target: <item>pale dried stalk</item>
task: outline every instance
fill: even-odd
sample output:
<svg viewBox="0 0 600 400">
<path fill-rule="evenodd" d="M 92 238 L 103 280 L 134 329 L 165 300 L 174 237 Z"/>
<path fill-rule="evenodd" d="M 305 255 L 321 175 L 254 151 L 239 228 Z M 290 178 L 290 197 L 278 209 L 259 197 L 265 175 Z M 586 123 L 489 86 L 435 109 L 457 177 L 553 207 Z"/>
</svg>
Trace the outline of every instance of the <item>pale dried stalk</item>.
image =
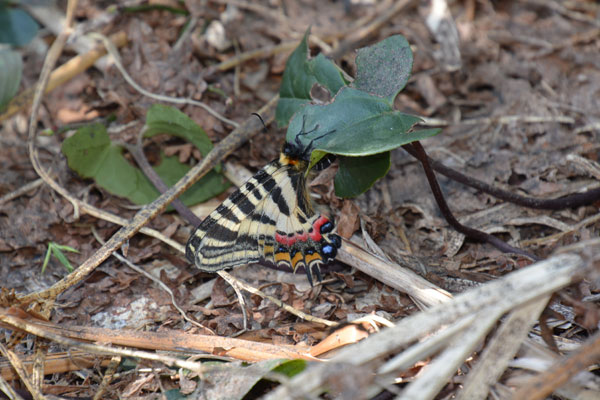
<svg viewBox="0 0 600 400">
<path fill-rule="evenodd" d="M 457 400 L 486 399 L 490 387 L 497 382 L 518 350 L 549 301 L 550 296 L 545 296 L 533 302 L 511 312 L 481 355 L 475 367 L 469 374 L 463 388 L 459 393 Z"/>
<path fill-rule="evenodd" d="M 68 347 L 74 347 L 93 354 L 122 356 L 139 358 L 154 361 L 158 361 L 170 366 L 175 366 L 188 369 L 195 372 L 202 373 L 202 364 L 188 361 L 165 355 L 142 351 L 88 343 L 83 343 L 45 330 L 34 324 L 3 312 L 0 312 L 0 323 L 12 329 L 17 329 L 55 342 Z"/>
<path fill-rule="evenodd" d="M 374 362 L 457 321 L 476 314 L 485 315 L 492 313 L 497 316 L 529 302 L 545 296 L 579 279 L 589 268 L 580 255 L 571 253 L 555 256 L 468 291 L 447 302 L 438 305 L 426 311 L 415 314 L 400 321 L 395 327 L 386 329 L 355 345 L 342 350 L 325 365 L 314 365 L 292 379 L 288 385 L 280 387 L 269 395 L 267 399 L 285 398 L 292 395 L 317 395 L 323 391 L 327 381 L 332 377 L 336 370 L 332 363 L 336 363 L 359 366 Z M 482 336 L 480 331 L 474 338 Z"/>
<path fill-rule="evenodd" d="M 337 259 L 360 270 L 391 287 L 408 294 L 414 299 L 428 306 L 433 306 L 447 301 L 451 299 L 452 295 L 444 290 L 426 280 L 415 273 L 394 263 L 384 261 L 363 249 L 356 244 L 347 240 L 343 240 L 341 249 L 338 254 Z"/>
<path fill-rule="evenodd" d="M 489 331 L 504 312 L 501 307 L 491 307 L 478 313 L 473 324 L 461 334 L 455 336 L 447 348 L 430 364 L 426 366 L 417 379 L 404 390 L 399 398 L 421 400 L 433 399 L 436 395 L 447 383 L 457 370 L 474 351 L 476 347 L 485 337 Z"/>
<path fill-rule="evenodd" d="M 25 367 L 23 363 L 17 354 L 11 350 L 6 349 L 4 345 L 0 344 L 0 352 L 3 356 L 9 360 L 12 366 L 17 372 L 21 380 L 25 385 L 34 400 L 45 400 L 46 398 L 40 391 L 32 381 L 31 376 Z"/>
</svg>

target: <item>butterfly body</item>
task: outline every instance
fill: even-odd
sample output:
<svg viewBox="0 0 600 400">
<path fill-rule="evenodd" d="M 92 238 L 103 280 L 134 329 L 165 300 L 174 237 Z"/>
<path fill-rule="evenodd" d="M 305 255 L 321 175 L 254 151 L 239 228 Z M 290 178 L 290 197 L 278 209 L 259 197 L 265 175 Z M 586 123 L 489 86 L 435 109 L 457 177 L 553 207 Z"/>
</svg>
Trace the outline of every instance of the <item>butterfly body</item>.
<svg viewBox="0 0 600 400">
<path fill-rule="evenodd" d="M 186 257 L 202 270 L 212 272 L 249 263 L 257 262 L 261 259 L 272 262 L 277 265 L 290 267 L 294 271 L 303 266 L 311 283 L 313 271 L 320 282 L 321 278 L 319 266 L 330 262 L 334 259 L 341 244 L 340 237 L 333 233 L 334 225 L 327 217 L 315 213 L 308 195 L 306 172 L 308 164 L 306 147 L 300 147 L 298 143 L 286 143 L 280 157 L 265 166 L 232 194 L 199 225 L 191 236 L 186 247 Z"/>
</svg>

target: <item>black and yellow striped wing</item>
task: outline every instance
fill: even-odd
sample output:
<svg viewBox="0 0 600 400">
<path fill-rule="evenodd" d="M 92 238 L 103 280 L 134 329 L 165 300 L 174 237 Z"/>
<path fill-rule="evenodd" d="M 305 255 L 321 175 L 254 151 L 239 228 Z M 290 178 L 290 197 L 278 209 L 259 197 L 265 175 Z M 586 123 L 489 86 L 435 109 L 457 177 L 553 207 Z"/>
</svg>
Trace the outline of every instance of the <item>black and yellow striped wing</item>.
<svg viewBox="0 0 600 400">
<path fill-rule="evenodd" d="M 268 164 L 237 190 L 216 209 L 198 226 L 187 243 L 186 252 L 187 258 L 202 270 L 212 272 L 249 263 L 256 262 L 262 259 L 281 265 L 289 266 L 295 271 L 299 266 L 304 266 L 309 280 L 312 285 L 312 271 L 320 281 L 319 265 L 328 263 L 334 259 L 340 244 L 340 238 L 333 233 L 333 223 L 323 216 L 316 214 L 312 208 L 308 196 L 304 171 L 297 161 L 283 155 L 279 159 Z"/>
</svg>

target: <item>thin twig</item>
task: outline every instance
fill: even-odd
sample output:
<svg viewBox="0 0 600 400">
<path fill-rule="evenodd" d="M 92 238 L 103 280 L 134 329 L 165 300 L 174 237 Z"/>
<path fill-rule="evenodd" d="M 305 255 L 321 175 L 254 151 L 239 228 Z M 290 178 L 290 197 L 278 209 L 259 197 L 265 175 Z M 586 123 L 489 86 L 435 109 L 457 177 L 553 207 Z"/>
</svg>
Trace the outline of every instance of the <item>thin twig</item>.
<svg viewBox="0 0 600 400">
<path fill-rule="evenodd" d="M 163 193 L 167 191 L 168 187 L 162 180 L 150 164 L 144 154 L 143 151 L 141 140 L 143 134 L 142 130 L 138 136 L 138 139 L 136 145 L 130 145 L 124 142 L 123 145 L 130 153 L 133 157 L 135 161 L 142 170 L 145 175 L 159 192 Z M 175 199 L 171 204 L 184 220 L 193 226 L 196 227 L 203 221 L 195 215 L 191 210 L 182 203 L 180 199 Z"/>
<path fill-rule="evenodd" d="M 236 294 L 243 318 L 243 328 L 239 331 L 234 334 L 233 337 L 236 337 L 248 331 L 248 317 L 246 309 L 246 303 L 243 295 L 240 289 L 241 285 L 238 284 L 238 280 L 229 274 L 224 271 L 218 271 L 217 273 L 231 286 Z"/>
<path fill-rule="evenodd" d="M 600 188 L 589 190 L 583 193 L 577 193 L 559 198 L 549 199 L 543 199 L 519 195 L 514 193 L 503 190 L 495 186 L 465 175 L 457 171 L 446 166 L 440 162 L 427 157 L 427 159 L 433 169 L 443 175 L 453 180 L 491 195 L 499 199 L 529 208 L 555 210 L 560 210 L 568 208 L 575 208 L 584 205 L 588 205 L 600 200 Z M 417 151 L 409 146 L 402 146 L 406 151 L 413 156 L 418 159 L 418 155 Z"/>
<path fill-rule="evenodd" d="M 93 400 L 101 400 L 104 396 L 104 395 L 107 390 L 109 385 L 114 378 L 117 369 L 121 362 L 122 358 L 121 356 L 112 356 L 110 363 L 106 369 L 102 380 L 98 388 L 98 389 L 94 395 Z"/>
<path fill-rule="evenodd" d="M 128 259 L 116 251 L 111 254 L 120 261 L 138 273 L 144 276 L 159 286 L 163 290 L 168 293 L 171 299 L 171 302 L 175 309 L 179 312 L 183 319 L 194 325 L 211 333 L 211 334 L 215 334 L 215 332 L 191 318 L 187 314 L 178 304 L 172 291 L 166 284 L 141 268 L 136 265 Z M 105 242 L 99 235 L 96 229 L 92 226 L 92 233 L 96 240 L 104 246 Z"/>
<path fill-rule="evenodd" d="M 43 184 L 44 181 L 42 179 L 38 179 L 27 184 L 12 192 L 8 193 L 0 198 L 0 206 L 7 202 L 11 201 L 38 187 Z"/>
<path fill-rule="evenodd" d="M 239 127 L 238 123 L 223 116 L 218 113 L 206 104 L 187 98 L 182 98 L 160 95 L 149 92 L 137 84 L 131 77 L 122 65 L 118 51 L 108 37 L 96 32 L 87 34 L 90 36 L 102 41 L 108 52 L 115 62 L 115 64 L 126 81 L 136 90 L 140 93 L 146 96 L 154 99 L 160 101 L 168 102 L 176 104 L 187 104 L 196 106 L 202 108 L 210 114 L 221 121 L 235 128 Z"/>
<path fill-rule="evenodd" d="M 487 242 L 502 251 L 508 253 L 513 253 L 522 255 L 537 261 L 538 257 L 524 250 L 511 246 L 503 241 L 494 236 L 476 229 L 468 227 L 463 225 L 455 218 L 446 202 L 436 177 L 432 170 L 426 153 L 419 141 L 401 146 L 414 156 L 421 162 L 434 197 L 440 209 L 446 220 L 454 229 L 470 238 L 480 241 Z"/>
<path fill-rule="evenodd" d="M 600 332 L 596 332 L 577 350 L 571 353 L 566 357 L 559 360 L 544 372 L 530 379 L 526 385 L 517 390 L 513 397 L 514 400 L 523 399 L 537 400 L 545 399 L 555 390 L 567 382 L 578 373 L 587 367 L 598 362 L 600 355 Z"/>
<path fill-rule="evenodd" d="M 278 299 L 271 296 L 267 295 L 255 288 L 240 280 L 235 278 L 228 273 L 224 271 L 220 271 L 218 272 L 225 280 L 234 279 L 239 286 L 245 290 L 251 293 L 261 297 L 267 299 L 279 307 L 303 319 L 308 321 L 320 323 L 326 326 L 334 327 L 339 325 L 339 323 L 327 320 L 307 314 L 301 311 L 294 308 Z M 223 275 L 227 276 L 227 279 Z"/>
</svg>

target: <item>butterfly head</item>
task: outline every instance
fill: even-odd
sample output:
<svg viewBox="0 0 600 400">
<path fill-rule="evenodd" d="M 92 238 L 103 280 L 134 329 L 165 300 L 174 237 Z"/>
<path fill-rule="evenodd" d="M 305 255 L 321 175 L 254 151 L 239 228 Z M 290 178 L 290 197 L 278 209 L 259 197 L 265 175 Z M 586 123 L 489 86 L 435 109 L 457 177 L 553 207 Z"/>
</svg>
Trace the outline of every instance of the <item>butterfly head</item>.
<svg viewBox="0 0 600 400">
<path fill-rule="evenodd" d="M 280 163 L 288 165 L 292 165 L 299 170 L 304 170 L 308 167 L 312 151 L 314 150 L 316 141 L 336 131 L 335 129 L 313 138 L 306 144 L 301 142 L 301 137 L 316 132 L 319 128 L 319 124 L 309 131 L 305 131 L 305 121 L 306 117 L 304 114 L 301 131 L 294 137 L 294 142 L 286 142 L 284 144 L 280 158 Z M 334 155 L 329 154 L 321 160 L 315 167 L 316 170 L 320 170 L 324 169 L 330 165 L 335 157 Z"/>
</svg>

